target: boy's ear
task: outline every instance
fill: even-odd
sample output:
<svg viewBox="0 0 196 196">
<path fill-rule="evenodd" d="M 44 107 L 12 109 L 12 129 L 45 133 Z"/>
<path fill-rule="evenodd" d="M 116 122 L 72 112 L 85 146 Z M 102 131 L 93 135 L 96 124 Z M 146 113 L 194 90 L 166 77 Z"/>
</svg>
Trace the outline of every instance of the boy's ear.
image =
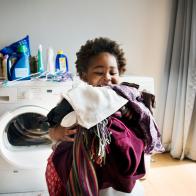
<svg viewBox="0 0 196 196">
<path fill-rule="evenodd" d="M 81 79 L 84 81 L 88 80 L 87 79 L 87 74 L 83 72 L 81 74 Z"/>
</svg>

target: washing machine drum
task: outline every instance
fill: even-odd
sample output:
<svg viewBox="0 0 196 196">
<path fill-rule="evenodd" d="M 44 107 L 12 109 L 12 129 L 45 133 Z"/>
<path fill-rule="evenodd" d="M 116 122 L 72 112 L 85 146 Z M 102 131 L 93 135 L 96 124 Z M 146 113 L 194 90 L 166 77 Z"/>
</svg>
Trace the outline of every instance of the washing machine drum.
<svg viewBox="0 0 196 196">
<path fill-rule="evenodd" d="M 25 106 L 17 109 L 13 111 L 5 113 L 0 119 L 0 152 L 3 157 L 12 165 L 24 168 L 39 168 L 47 159 L 51 151 L 51 141 L 48 136 L 48 124 L 42 122 L 43 117 L 47 116 L 48 110 L 40 107 L 32 106 Z"/>
<path fill-rule="evenodd" d="M 21 114 L 12 119 L 7 126 L 5 132 L 7 133 L 7 137 L 10 144 L 14 146 L 27 146 L 34 145 L 49 144 L 52 142 L 47 138 L 48 132 L 48 128 L 47 123 L 42 123 L 41 121 L 43 117 L 41 114 L 36 113 L 28 112 L 29 113 Z"/>
</svg>

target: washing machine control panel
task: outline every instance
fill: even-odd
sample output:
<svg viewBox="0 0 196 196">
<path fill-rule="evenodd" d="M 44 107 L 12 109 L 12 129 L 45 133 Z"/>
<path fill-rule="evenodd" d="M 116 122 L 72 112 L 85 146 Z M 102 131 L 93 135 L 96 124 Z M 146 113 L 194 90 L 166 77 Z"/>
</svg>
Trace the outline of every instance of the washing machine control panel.
<svg viewBox="0 0 196 196">
<path fill-rule="evenodd" d="M 35 87 L 31 87 L 33 88 L 28 89 L 30 88 L 17 88 L 17 99 L 19 100 L 23 99 L 27 100 L 38 99 L 42 99 L 42 98 L 45 93 L 44 94 L 44 90 L 43 88 Z"/>
<path fill-rule="evenodd" d="M 40 82 L 29 82 L 25 83 L 22 82 L 15 86 L 0 88 L 0 103 L 14 103 L 26 100 L 26 101 L 31 100 L 39 101 L 40 100 L 45 100 L 49 98 L 51 99 L 58 96 L 58 97 L 65 91 L 71 88 L 72 86 L 72 82 L 56 83 L 43 82 L 39 81 Z"/>
</svg>

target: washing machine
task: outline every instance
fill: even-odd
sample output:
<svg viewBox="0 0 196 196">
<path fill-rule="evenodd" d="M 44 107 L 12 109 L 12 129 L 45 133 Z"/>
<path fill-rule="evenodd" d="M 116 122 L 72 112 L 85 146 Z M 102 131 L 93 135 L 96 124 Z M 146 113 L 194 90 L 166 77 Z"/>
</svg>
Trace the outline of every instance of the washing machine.
<svg viewBox="0 0 196 196">
<path fill-rule="evenodd" d="M 40 123 L 41 121 L 47 114 L 61 99 L 61 93 L 72 87 L 72 81 L 62 82 L 50 82 L 42 80 L 36 80 L 34 81 L 21 81 L 6 87 L 0 87 L 0 179 L 0 193 L 8 193 L 40 191 L 47 190 L 45 179 L 45 171 L 47 159 L 51 153 L 51 141 L 48 136 L 48 127 L 46 123 Z"/>
<path fill-rule="evenodd" d="M 61 93 L 64 92 L 72 87 L 72 81 L 62 82 L 51 82 L 40 80 L 36 81 L 21 81 L 7 87 L 0 87 L 0 179 L 0 193 L 8 193 L 40 191 L 46 191 L 47 189 L 45 178 L 45 171 L 47 159 L 51 153 L 51 142 L 48 137 L 48 129 L 47 125 L 43 123 L 39 123 L 42 117 L 46 116 L 49 110 L 54 107 L 61 99 Z M 123 76 L 120 81 L 132 82 L 140 85 L 140 90 L 146 89 L 152 93 L 154 93 L 154 78 L 133 76 Z M 149 156 L 146 156 L 147 173 L 150 164 L 150 160 Z"/>
</svg>

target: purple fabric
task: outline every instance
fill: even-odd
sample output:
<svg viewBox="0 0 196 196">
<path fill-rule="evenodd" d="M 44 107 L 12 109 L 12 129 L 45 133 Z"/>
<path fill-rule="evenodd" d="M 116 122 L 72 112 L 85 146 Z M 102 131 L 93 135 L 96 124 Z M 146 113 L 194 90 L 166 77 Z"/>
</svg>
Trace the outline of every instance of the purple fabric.
<svg viewBox="0 0 196 196">
<path fill-rule="evenodd" d="M 52 160 L 55 167 L 57 173 L 61 180 L 64 187 L 65 188 L 69 175 L 72 166 L 73 158 L 73 143 L 71 142 L 61 142 L 54 151 L 53 157 Z M 64 192 L 66 192 L 66 191 L 64 188 Z"/>
<path fill-rule="evenodd" d="M 125 85 L 114 85 L 116 86 L 112 86 L 113 90 L 114 90 L 120 95 L 129 100 L 128 105 L 128 106 L 133 113 L 133 118 L 127 122 L 126 121 L 126 125 L 134 131 L 135 131 L 135 134 L 143 140 L 145 144 L 145 153 L 150 154 L 153 152 L 161 152 L 165 151 L 161 143 L 160 133 L 152 115 L 148 108 L 141 102 L 139 100 L 140 94 L 138 90 L 132 87 L 129 87 Z"/>
<path fill-rule="evenodd" d="M 101 189 L 108 187 L 112 187 L 118 191 L 127 192 L 131 192 L 135 184 L 135 181 L 145 175 L 144 155 L 143 151 L 144 149 L 144 145 L 142 140 L 136 137 L 132 130 L 128 129 L 121 121 L 114 117 L 110 117 L 109 119 L 108 130 L 112 133 L 111 138 L 111 143 L 109 146 L 109 152 L 106 156 L 106 163 L 101 167 L 98 165 L 94 165 L 96 171 L 99 187 Z M 72 166 L 73 158 L 72 154 L 73 152 L 73 143 L 62 142 L 56 149 L 53 158 L 53 162 L 56 170 L 65 187 L 67 182 L 69 173 Z"/>
<path fill-rule="evenodd" d="M 136 137 L 132 130 L 128 129 L 121 121 L 114 117 L 110 117 L 109 120 L 108 130 L 112 133 L 111 136 L 111 142 L 109 146 L 109 152 L 106 156 L 106 164 L 101 167 L 99 166 L 96 167 L 96 171 L 100 190 L 101 189 L 111 187 L 119 191 L 126 192 L 131 192 L 135 184 L 136 180 L 144 176 L 145 172 L 144 157 L 143 149 L 144 151 L 144 145 L 142 140 Z"/>
</svg>

